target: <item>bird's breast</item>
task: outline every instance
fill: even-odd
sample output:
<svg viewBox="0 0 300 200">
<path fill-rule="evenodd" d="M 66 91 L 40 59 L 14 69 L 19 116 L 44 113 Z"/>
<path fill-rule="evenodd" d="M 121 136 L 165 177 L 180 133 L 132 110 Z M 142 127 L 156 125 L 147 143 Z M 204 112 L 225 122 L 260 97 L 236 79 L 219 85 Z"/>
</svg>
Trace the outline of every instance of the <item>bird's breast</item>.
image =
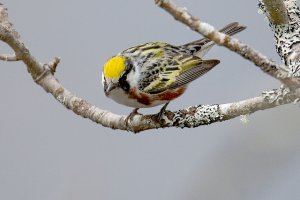
<svg viewBox="0 0 300 200">
<path fill-rule="evenodd" d="M 185 92 L 186 88 L 187 87 L 183 86 L 172 90 L 167 90 L 163 92 L 156 94 L 149 94 L 141 91 L 136 88 L 131 88 L 128 93 L 121 89 L 122 88 L 117 88 L 111 91 L 108 97 L 112 99 L 116 102 L 123 105 L 130 107 L 137 108 L 143 108 L 152 107 L 166 103 L 173 100 L 181 95 Z"/>
</svg>

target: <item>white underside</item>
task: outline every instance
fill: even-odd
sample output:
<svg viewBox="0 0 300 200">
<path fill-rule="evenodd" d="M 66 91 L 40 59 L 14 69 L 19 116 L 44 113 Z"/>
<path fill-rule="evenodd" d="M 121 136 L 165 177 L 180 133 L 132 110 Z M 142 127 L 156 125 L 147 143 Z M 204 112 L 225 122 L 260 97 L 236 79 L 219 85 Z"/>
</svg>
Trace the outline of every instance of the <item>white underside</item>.
<svg viewBox="0 0 300 200">
<path fill-rule="evenodd" d="M 127 94 L 122 89 L 118 88 L 112 90 L 109 95 L 108 97 L 112 99 L 116 102 L 123 105 L 130 107 L 137 108 L 143 108 L 152 107 L 163 104 L 167 103 L 167 101 L 155 101 L 150 105 L 145 105 L 141 103 L 140 104 L 137 100 L 129 98 Z"/>
</svg>

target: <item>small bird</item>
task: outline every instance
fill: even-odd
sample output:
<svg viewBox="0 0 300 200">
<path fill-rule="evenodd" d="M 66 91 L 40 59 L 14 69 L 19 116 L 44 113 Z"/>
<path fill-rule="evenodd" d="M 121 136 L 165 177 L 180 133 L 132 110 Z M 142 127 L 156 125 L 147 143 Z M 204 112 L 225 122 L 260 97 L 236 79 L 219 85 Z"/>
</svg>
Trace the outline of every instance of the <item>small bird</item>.
<svg viewBox="0 0 300 200">
<path fill-rule="evenodd" d="M 182 95 L 185 91 L 189 83 L 209 71 L 221 61 L 217 60 L 202 60 L 202 58 L 214 44 L 214 42 L 206 38 L 201 39 L 181 46 L 176 46 L 161 42 L 151 42 L 135 46 L 127 49 L 112 57 L 105 63 L 102 74 L 102 82 L 104 89 L 105 95 L 120 104 L 135 108 L 126 119 L 126 122 L 136 114 L 139 108 L 146 108 L 164 104 L 158 115 L 159 122 L 169 102 Z M 229 35 L 233 35 L 247 28 L 234 21 L 219 31 Z"/>
</svg>

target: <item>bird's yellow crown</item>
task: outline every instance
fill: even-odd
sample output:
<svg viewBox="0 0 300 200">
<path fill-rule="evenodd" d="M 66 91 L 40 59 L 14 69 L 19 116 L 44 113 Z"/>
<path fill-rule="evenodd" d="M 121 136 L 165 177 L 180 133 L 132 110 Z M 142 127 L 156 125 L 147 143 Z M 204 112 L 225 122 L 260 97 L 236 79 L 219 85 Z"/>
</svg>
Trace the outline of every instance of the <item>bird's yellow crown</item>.
<svg viewBox="0 0 300 200">
<path fill-rule="evenodd" d="M 116 56 L 111 58 L 105 63 L 104 68 L 104 76 L 107 78 L 111 79 L 115 79 L 119 78 L 121 74 L 125 69 L 125 58 L 122 56 Z"/>
</svg>

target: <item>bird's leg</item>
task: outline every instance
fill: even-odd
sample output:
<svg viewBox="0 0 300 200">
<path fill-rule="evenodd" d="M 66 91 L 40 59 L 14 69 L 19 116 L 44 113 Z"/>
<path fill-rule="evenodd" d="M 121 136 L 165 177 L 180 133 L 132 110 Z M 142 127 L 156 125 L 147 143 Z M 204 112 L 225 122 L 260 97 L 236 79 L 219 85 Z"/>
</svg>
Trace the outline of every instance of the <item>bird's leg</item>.
<svg viewBox="0 0 300 200">
<path fill-rule="evenodd" d="M 132 118 L 136 115 L 140 113 L 137 112 L 139 108 L 136 108 L 126 117 L 125 122 L 126 126 L 128 126 L 130 120 L 132 120 Z"/>
<path fill-rule="evenodd" d="M 168 106 L 169 102 L 167 102 L 161 109 L 159 113 L 158 114 L 158 121 L 160 122 L 163 114 L 164 114 L 165 111 L 167 106 Z"/>
</svg>

